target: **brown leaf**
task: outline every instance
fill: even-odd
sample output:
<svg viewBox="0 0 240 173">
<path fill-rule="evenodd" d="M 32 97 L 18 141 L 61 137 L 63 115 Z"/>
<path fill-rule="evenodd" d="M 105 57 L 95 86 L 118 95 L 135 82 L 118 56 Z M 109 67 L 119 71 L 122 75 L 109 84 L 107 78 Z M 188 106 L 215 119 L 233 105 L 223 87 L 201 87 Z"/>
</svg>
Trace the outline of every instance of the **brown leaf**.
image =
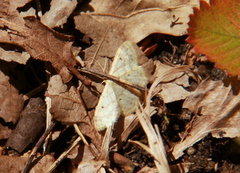
<svg viewBox="0 0 240 173">
<path fill-rule="evenodd" d="M 209 133 L 211 133 L 216 137 L 228 137 L 232 138 L 235 137 L 240 136 L 239 124 L 240 120 L 240 93 L 234 93 L 231 85 L 227 86 L 226 87 L 222 81 L 218 81 L 204 80 L 192 94 L 189 98 L 186 99 L 183 105 L 183 108 L 186 108 L 201 115 L 193 122 L 191 131 L 184 141 L 174 146 L 173 154 L 176 158 L 180 157 L 183 153 L 183 151 L 204 137 Z M 237 82 L 239 87 L 239 80 L 238 82 Z"/>
<path fill-rule="evenodd" d="M 64 60 L 64 58 L 69 59 L 67 63 L 71 66 L 75 65 L 75 61 L 70 57 L 64 57 L 64 54 L 66 54 L 66 51 L 70 51 L 68 44 L 72 44 L 68 41 L 72 37 L 65 36 L 52 31 L 45 26 L 40 23 L 37 19 L 33 18 L 27 18 L 22 24 L 23 26 L 25 21 L 25 26 L 23 27 L 19 26 L 18 23 L 14 23 L 1 19 L 0 23 L 6 26 L 10 31 L 0 30 L 0 37 L 2 42 L 14 44 L 18 45 L 24 48 L 33 58 L 38 59 L 45 61 L 50 61 L 55 68 L 59 73 L 65 69 L 66 67 Z M 68 74 L 68 78 L 63 78 L 64 81 L 69 81 L 70 77 Z M 17 34 L 11 32 L 16 32 L 20 34 Z"/>
<path fill-rule="evenodd" d="M 93 6 L 95 11 L 91 13 L 87 13 L 79 15 L 74 18 L 76 27 L 81 32 L 89 36 L 94 40 L 94 44 L 90 48 L 86 49 L 86 60 L 90 62 L 98 60 L 101 57 L 113 57 L 117 49 L 122 43 L 124 41 L 129 40 L 136 43 L 140 41 L 144 38 L 153 33 L 161 33 L 180 36 L 186 34 L 188 26 L 187 24 L 188 20 L 188 16 L 192 11 L 192 4 L 187 1 L 180 1 L 176 4 L 184 6 L 174 6 L 176 3 L 172 6 L 169 3 L 166 8 L 165 4 L 157 3 L 155 2 L 148 7 L 148 3 L 143 3 L 139 4 L 134 1 L 107 1 L 100 2 L 102 3 L 96 2 Z M 96 60 L 94 56 L 97 51 Z"/>
<path fill-rule="evenodd" d="M 23 97 L 22 95 L 19 95 L 19 93 L 17 89 L 11 84 L 10 84 L 9 80 L 10 80 L 8 76 L 6 76 L 1 70 L 0 73 L 0 96 L 0 118 L 1 118 L 6 122 L 12 122 L 15 124 L 19 118 L 20 113 L 22 110 L 24 102 Z M 8 66 L 7 68 L 9 68 Z"/>
<path fill-rule="evenodd" d="M 0 122 L 0 139 L 5 139 L 9 138 L 10 135 L 12 130 L 4 123 L 2 122 Z"/>
<path fill-rule="evenodd" d="M 186 73 L 188 70 L 189 66 L 177 66 L 173 67 L 163 64 L 158 61 L 155 61 L 156 69 L 155 68 L 154 78 L 158 78 L 162 76 L 162 78 L 161 82 L 155 89 L 155 91 L 160 91 L 161 96 L 166 104 L 167 103 L 168 103 L 180 100 L 184 100 L 186 97 L 190 95 L 190 92 L 185 89 L 188 87 L 189 87 L 189 77 Z M 184 69 L 185 67 L 185 70 L 177 71 L 181 68 Z"/>
<path fill-rule="evenodd" d="M 108 0 L 103 1 L 93 0 L 89 3 L 89 6 L 85 6 L 87 5 L 81 7 L 80 10 L 85 11 L 90 9 L 85 8 L 91 6 L 93 11 L 97 13 L 108 13 L 122 15 L 127 15 L 132 12 L 137 11 L 148 8 L 158 8 L 163 9 L 172 8 L 180 6 L 186 6 L 189 4 L 193 4 L 197 5 L 198 1 L 194 0 L 177 0 L 161 1 L 155 0 L 135 1 L 126 1 L 118 0 L 114 1 Z"/>
<path fill-rule="evenodd" d="M 10 49 L 9 51 L 7 48 L 9 48 L 9 45 L 5 45 L 4 47 L 3 45 L 1 49 L 0 47 L 0 59 L 5 61 L 9 62 L 13 61 L 21 64 L 26 64 L 27 60 L 31 57 L 30 56 L 27 52 L 24 51 L 20 53 L 21 52 L 16 51 L 16 49 L 14 50 L 12 49 L 16 48 L 16 46 L 11 48 Z M 7 49 L 8 50 L 4 50 L 6 49 Z"/>
<path fill-rule="evenodd" d="M 72 86 L 68 89 L 67 85 L 63 83 L 59 75 L 55 75 L 50 78 L 49 84 L 46 95 L 51 98 L 51 107 L 50 111 L 52 114 L 54 120 L 59 121 L 65 124 L 69 124 L 78 123 L 80 129 L 83 134 L 89 137 L 94 145 L 99 149 L 101 144 L 98 142 L 101 141 L 101 135 L 96 131 L 91 122 L 90 117 L 87 113 L 85 108 L 82 102 L 79 91 L 73 86 Z"/>
<path fill-rule="evenodd" d="M 50 78 L 47 96 L 51 98 L 51 107 L 50 112 L 52 113 L 53 117 L 54 120 L 59 121 L 63 123 L 68 123 L 72 124 L 73 123 L 77 123 L 81 122 L 83 118 L 87 115 L 86 111 L 82 103 L 79 92 L 77 90 L 74 86 L 71 86 L 68 90 L 67 85 L 63 84 L 61 79 L 59 75 L 56 75 Z"/>
<path fill-rule="evenodd" d="M 32 1 L 33 0 L 19 0 L 17 1 L 10 1 L 12 7 L 16 8 L 21 7 L 22 7 L 26 4 Z"/>
<path fill-rule="evenodd" d="M 0 172 L 3 173 L 12 173 L 21 172 L 23 169 L 25 165 L 28 158 L 26 157 L 21 157 L 5 156 L 1 155 L 3 156 L 0 156 L 0 163 L 4 163 L 5 164 L 0 164 Z M 49 155 L 45 155 L 34 167 L 30 172 L 31 173 L 41 173 L 45 171 L 54 161 L 54 159 L 53 157 Z"/>
<path fill-rule="evenodd" d="M 100 150 L 102 143 L 103 137 L 100 133 L 99 134 L 96 130 L 93 125 L 92 120 L 91 122 L 94 112 L 93 110 L 88 112 L 88 116 L 85 116 L 82 121 L 83 122 L 79 123 L 79 128 L 80 128 L 82 133 L 86 136 L 88 136 L 91 140 L 91 141 L 98 150 Z"/>
<path fill-rule="evenodd" d="M 0 41 L 6 43 L 15 44 L 25 49 L 33 58 L 38 59 L 44 61 L 50 61 L 52 65 L 57 71 L 61 75 L 64 82 L 68 82 L 71 78 L 71 74 L 69 73 L 69 69 L 81 80 L 86 81 L 78 72 L 74 67 L 76 63 L 72 53 L 71 48 L 73 37 L 61 34 L 54 31 L 50 29 L 41 23 L 34 17 L 27 17 L 24 19 L 21 18 L 17 10 L 12 8 L 8 2 L 3 0 L 5 5 L 0 9 L 0 29 Z M 13 13 L 8 14 L 10 10 Z M 90 84 L 89 80 L 86 84 Z"/>
<path fill-rule="evenodd" d="M 62 25 L 67 22 L 67 20 L 68 18 L 76 7 L 77 6 L 77 2 L 76 0 L 68 1 L 63 1 L 63 0 L 59 2 L 59 0 L 52 0 L 51 2 L 51 6 L 49 11 L 44 14 L 41 18 L 41 22 L 47 26 L 51 28 L 57 27 Z"/>
</svg>

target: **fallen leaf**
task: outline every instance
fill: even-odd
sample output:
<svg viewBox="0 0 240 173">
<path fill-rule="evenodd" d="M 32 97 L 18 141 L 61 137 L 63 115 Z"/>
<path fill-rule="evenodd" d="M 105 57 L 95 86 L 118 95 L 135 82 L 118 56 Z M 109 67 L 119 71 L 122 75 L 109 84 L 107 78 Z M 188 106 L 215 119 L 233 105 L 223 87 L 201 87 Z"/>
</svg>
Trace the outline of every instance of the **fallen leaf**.
<svg viewBox="0 0 240 173">
<path fill-rule="evenodd" d="M 122 86 L 111 81 L 107 80 L 103 91 L 99 100 L 99 102 L 95 110 L 94 121 L 95 128 L 99 131 L 103 130 L 108 127 L 112 125 L 119 117 L 121 115 L 127 116 L 134 112 L 137 108 L 139 97 L 133 93 Z M 138 57 L 135 49 L 139 49 L 138 47 L 129 41 L 125 41 L 119 48 L 117 52 L 111 67 L 109 74 L 115 76 L 124 81 L 143 87 L 145 87 L 148 82 L 144 71 L 142 67 L 138 65 Z M 137 90 L 132 92 L 138 92 Z"/>
<path fill-rule="evenodd" d="M 183 108 L 186 108 L 193 112 L 201 115 L 192 123 L 192 127 L 185 140 L 179 143 L 174 146 L 173 155 L 176 159 L 182 155 L 184 150 L 191 146 L 195 143 L 203 138 L 211 132 L 215 137 L 229 137 L 231 138 L 240 136 L 240 131 L 238 122 L 240 122 L 240 96 L 239 92 L 235 95 L 231 85 L 225 86 L 222 81 L 218 81 L 204 80 L 198 87 L 185 101 L 183 104 Z M 197 111 L 200 110 L 200 112 Z"/>
<path fill-rule="evenodd" d="M 144 166 L 142 169 L 137 172 L 138 173 L 156 173 L 159 171 L 155 168 L 149 167 L 148 166 Z"/>
<path fill-rule="evenodd" d="M 22 7 L 26 4 L 32 1 L 33 0 L 20 0 L 16 1 L 10 1 L 11 6 L 15 8 Z"/>
<path fill-rule="evenodd" d="M 11 122 L 14 124 L 18 121 L 21 110 L 22 111 L 24 103 L 23 96 L 24 95 L 19 94 L 19 92 L 10 82 L 10 77 L 8 76 L 11 70 L 11 67 L 9 66 L 3 66 L 0 72 L 0 96 L 0 117 L 6 122 Z M 5 74 L 2 72 L 3 70 L 5 73 Z M 3 68 L 6 68 L 4 71 Z"/>
<path fill-rule="evenodd" d="M 82 103 L 79 92 L 77 90 L 74 86 L 72 86 L 68 89 L 67 85 L 63 83 L 60 76 L 59 75 L 55 75 L 50 78 L 47 96 L 51 98 L 51 107 L 50 111 L 55 121 L 59 121 L 65 124 L 70 124 L 77 123 L 81 122 L 83 118 L 87 115 L 86 111 Z"/>
<path fill-rule="evenodd" d="M 154 75 L 153 75 L 156 80 L 159 77 L 167 75 L 166 76 L 168 77 L 162 78 L 162 80 L 160 84 L 155 88 L 155 92 L 160 91 L 159 93 L 160 93 L 162 98 L 165 103 L 168 103 L 176 101 L 183 100 L 190 95 L 190 92 L 185 89 L 190 86 L 189 83 L 189 77 L 186 72 L 188 71 L 187 68 L 190 66 L 177 66 L 173 67 L 163 64 L 158 61 L 155 62 L 156 67 Z M 185 68 L 187 69 L 184 71 L 178 71 L 179 68 Z"/>
<path fill-rule="evenodd" d="M 38 60 L 46 61 L 50 61 L 52 65 L 61 76 L 63 81 L 67 82 L 71 79 L 72 75 L 70 74 L 69 70 L 77 76 L 82 81 L 89 85 L 91 82 L 83 77 L 78 72 L 74 67 L 76 64 L 71 48 L 73 39 L 73 37 L 61 34 L 57 32 L 52 30 L 37 20 L 36 18 L 32 17 L 21 18 L 17 10 L 12 8 L 11 4 L 7 1 L 2 0 L 5 2 L 3 7 L 0 9 L 1 15 L 0 24 L 1 28 L 0 33 L 0 38 L 1 42 L 6 43 L 15 44 L 23 48 L 34 58 Z M 12 11 L 10 16 L 9 11 Z"/>
<path fill-rule="evenodd" d="M 96 173 L 94 172 L 107 173 L 104 171 L 100 169 L 104 169 L 102 168 L 101 168 L 104 163 L 105 165 L 105 161 L 99 160 L 101 161 L 95 161 L 85 162 L 81 162 L 78 166 L 77 170 L 73 173 L 90 173 L 88 172 Z"/>
<path fill-rule="evenodd" d="M 164 9 L 175 7 L 182 6 L 186 5 L 190 3 L 197 3 L 197 1 L 191 0 L 175 0 L 161 1 L 155 0 L 135 1 L 113 1 L 109 0 L 103 1 L 93 0 L 88 4 L 93 8 L 94 12 L 101 13 L 109 13 L 123 15 L 128 15 L 130 11 L 131 12 L 136 11 L 148 8 L 156 8 L 156 7 Z M 82 6 L 84 7 L 80 9 L 82 9 L 86 8 L 86 6 Z"/>
<path fill-rule="evenodd" d="M 15 48 L 15 50 L 6 50 L 2 48 L 0 48 L 0 59 L 5 61 L 9 62 L 13 61 L 21 64 L 26 64 L 26 63 L 30 57 L 30 55 L 26 52 L 25 51 L 21 52 L 17 52 Z"/>
<path fill-rule="evenodd" d="M 60 26 L 67 22 L 67 20 L 68 18 L 76 7 L 77 5 L 77 1 L 75 0 L 70 1 L 62 0 L 52 0 L 51 3 L 50 10 L 45 13 L 41 18 L 41 22 L 50 28 L 52 28 Z"/>
<path fill-rule="evenodd" d="M 12 129 L 10 129 L 7 125 L 7 124 L 0 122 L 0 139 L 8 139 L 11 133 Z"/>
<path fill-rule="evenodd" d="M 89 63 L 88 67 L 92 67 L 92 65 L 102 57 L 113 57 L 117 49 L 124 41 L 129 40 L 135 43 L 139 42 L 144 38 L 153 33 L 159 33 L 180 36 L 186 34 L 188 26 L 187 23 L 189 20 L 188 15 L 192 13 L 192 7 L 198 5 L 198 1 L 192 0 L 194 1 L 185 1 L 171 2 L 167 5 L 159 2 L 152 5 L 148 6 L 149 3 L 142 3 L 138 1 L 106 1 L 96 2 L 95 6 L 93 6 L 95 11 L 88 13 L 82 13 L 74 18 L 76 27 L 78 30 L 93 39 L 93 45 L 84 51 L 85 55 L 84 59 Z M 139 9 L 137 5 L 141 4 Z M 173 5 L 178 4 L 177 7 Z"/>
<path fill-rule="evenodd" d="M 172 102 L 186 99 L 190 94 L 190 92 L 183 88 L 183 87 L 173 83 L 168 83 L 164 84 L 160 84 L 159 86 L 161 91 L 160 90 L 161 98 L 163 98 L 164 103 L 170 103 Z"/>
<path fill-rule="evenodd" d="M 73 86 L 72 85 L 69 89 L 67 85 L 63 83 L 60 76 L 59 75 L 55 75 L 50 78 L 48 85 L 48 88 L 46 94 L 50 99 L 51 97 L 51 106 L 50 111 L 52 115 L 52 117 L 55 121 L 59 121 L 64 124 L 72 124 L 77 123 L 82 133 L 90 138 L 95 147 L 99 149 L 101 144 L 98 142 L 101 141 L 101 136 L 94 128 L 90 119 L 91 112 L 87 112 L 82 102 L 82 100 L 79 91 Z"/>
<path fill-rule="evenodd" d="M 26 157 L 22 157 L 6 156 L 2 155 L 1 157 L 0 155 L 0 163 L 4 163 L 5 164 L 0 164 L 0 172 L 5 173 L 11 173 L 22 172 L 23 169 L 26 163 L 28 158 Z M 53 156 L 49 155 L 45 155 L 32 169 L 30 172 L 31 173 L 41 173 L 49 167 L 54 161 L 54 160 Z"/>
<path fill-rule="evenodd" d="M 10 31 L 1 30 L 0 33 L 1 42 L 15 44 L 22 47 L 34 58 L 39 59 L 45 61 L 50 61 L 55 68 L 59 73 L 63 72 L 65 74 L 69 73 L 63 59 L 67 57 L 64 56 L 68 50 L 70 53 L 70 46 L 67 45 L 72 43 L 68 41 L 72 37 L 67 37 L 50 30 L 45 26 L 40 23 L 37 19 L 33 18 L 25 19 L 25 25 L 23 28 L 19 24 L 17 28 L 13 28 L 16 24 L 11 22 L 5 21 L 3 18 L 0 22 L 2 24 L 9 28 Z M 75 61 L 70 57 L 68 64 L 72 66 L 75 65 Z M 69 81 L 72 75 L 68 74 L 69 75 L 64 76 L 63 81 Z M 10 32 L 19 32 L 19 35 Z M 61 38 L 67 41 L 62 41 L 57 38 Z M 21 23 L 24 25 L 24 22 Z"/>
<path fill-rule="evenodd" d="M 190 19 L 188 32 L 189 36 L 187 39 L 188 42 L 194 45 L 194 49 L 198 52 L 207 56 L 209 60 L 215 62 L 216 67 L 226 70 L 232 75 L 240 75 L 240 48 L 240 16 L 239 18 L 240 0 L 228 0 L 224 1 L 220 0 L 210 0 L 210 4 L 200 0 L 200 9 L 194 8 L 194 14 L 190 15 Z"/>
</svg>

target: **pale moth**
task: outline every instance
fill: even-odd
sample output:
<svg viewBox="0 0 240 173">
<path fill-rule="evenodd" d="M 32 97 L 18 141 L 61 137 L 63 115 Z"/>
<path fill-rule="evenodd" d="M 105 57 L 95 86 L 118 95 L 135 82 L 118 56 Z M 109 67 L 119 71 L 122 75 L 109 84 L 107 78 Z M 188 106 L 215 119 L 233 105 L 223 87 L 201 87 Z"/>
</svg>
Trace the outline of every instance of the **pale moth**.
<svg viewBox="0 0 240 173">
<path fill-rule="evenodd" d="M 112 81 L 106 79 L 104 89 L 101 95 L 97 106 L 96 106 L 94 118 L 94 124 L 95 128 L 99 131 L 103 130 L 111 125 L 116 122 L 120 115 L 126 116 L 133 113 L 136 109 L 138 104 L 139 97 L 134 94 L 128 90 Z M 120 79 L 145 88 L 148 81 L 143 68 L 138 65 L 138 56 L 136 52 L 137 46 L 133 43 L 129 41 L 125 41 L 118 49 L 111 67 L 109 74 L 117 77 Z"/>
</svg>

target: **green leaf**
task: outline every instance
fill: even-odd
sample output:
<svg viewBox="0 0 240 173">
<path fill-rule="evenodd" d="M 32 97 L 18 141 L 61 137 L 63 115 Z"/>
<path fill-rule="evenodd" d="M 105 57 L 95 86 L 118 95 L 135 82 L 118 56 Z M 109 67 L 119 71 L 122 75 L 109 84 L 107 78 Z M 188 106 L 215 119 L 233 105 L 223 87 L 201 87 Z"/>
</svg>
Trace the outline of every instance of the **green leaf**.
<svg viewBox="0 0 240 173">
<path fill-rule="evenodd" d="M 200 9 L 194 7 L 194 14 L 190 15 L 190 19 L 188 31 L 189 36 L 187 39 L 188 42 L 194 45 L 194 49 L 198 52 L 207 56 L 209 60 L 215 62 L 217 67 L 228 71 L 232 75 L 240 75 L 240 0 L 210 0 L 210 5 L 204 1 L 200 1 Z"/>
</svg>

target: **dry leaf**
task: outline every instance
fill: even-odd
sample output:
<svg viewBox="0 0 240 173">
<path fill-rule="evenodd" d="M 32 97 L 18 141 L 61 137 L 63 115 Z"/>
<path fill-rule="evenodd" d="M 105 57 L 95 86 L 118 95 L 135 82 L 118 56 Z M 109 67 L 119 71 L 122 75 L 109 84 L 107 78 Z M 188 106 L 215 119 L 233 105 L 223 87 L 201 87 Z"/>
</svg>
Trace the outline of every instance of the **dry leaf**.
<svg viewBox="0 0 240 173">
<path fill-rule="evenodd" d="M 12 173 L 21 172 L 23 169 L 25 165 L 28 158 L 26 157 L 22 157 L 6 156 L 2 156 L 4 155 L 0 156 L 0 163 L 4 163 L 5 164 L 0 164 L 0 172 L 3 173 Z M 31 169 L 30 173 L 41 173 L 49 167 L 54 161 L 54 160 L 53 156 L 50 155 L 46 155 Z"/>
<path fill-rule="evenodd" d="M 90 112 L 87 113 L 85 108 L 80 97 L 79 91 L 73 86 L 72 85 L 69 89 L 66 84 L 63 84 L 63 83 L 60 76 L 59 75 L 55 75 L 50 78 L 49 85 L 46 95 L 51 98 L 51 106 L 50 111 L 52 114 L 54 120 L 62 122 L 64 124 L 69 124 L 78 123 L 80 129 L 83 134 L 89 137 L 96 148 L 100 148 L 101 135 L 98 132 L 97 134 L 90 119 L 91 116 L 87 115 L 92 113 Z"/>
<path fill-rule="evenodd" d="M 137 172 L 138 173 L 156 173 L 159 171 L 155 168 L 149 167 L 148 166 L 144 166 L 142 169 Z"/>
<path fill-rule="evenodd" d="M 125 15 L 129 14 L 129 12 L 137 11 L 140 10 L 148 8 L 154 8 L 158 7 L 163 9 L 180 6 L 182 5 L 186 5 L 190 3 L 197 3 L 197 1 L 189 0 L 174 0 L 162 1 L 154 0 L 134 1 L 123 1 L 119 0 L 113 1 L 109 0 L 101 1 L 97 0 L 93 0 L 89 3 L 95 12 L 100 13 L 109 13 Z M 84 7 L 80 9 L 86 8 L 86 6 L 82 6 Z"/>
<path fill-rule="evenodd" d="M 44 14 L 41 18 L 41 22 L 50 28 L 52 28 L 60 26 L 67 22 L 67 20 L 68 18 L 76 7 L 77 5 L 77 1 L 75 0 L 67 1 L 69 0 L 52 0 L 51 2 L 51 6 L 49 11 Z"/>
<path fill-rule="evenodd" d="M 90 84 L 90 80 L 86 82 L 86 79 L 80 75 L 74 67 L 76 63 L 73 55 L 71 49 L 73 37 L 61 34 L 54 31 L 50 29 L 41 23 L 34 17 L 29 17 L 22 19 L 16 9 L 12 9 L 11 5 L 8 1 L 4 1 L 4 6 L 0 10 L 1 14 L 0 25 L 2 29 L 0 31 L 0 41 L 6 43 L 15 44 L 25 49 L 33 58 L 45 61 L 50 61 L 52 65 L 57 71 L 61 75 L 63 82 L 68 82 L 72 77 L 70 73 L 69 74 L 69 69 L 81 80 L 87 84 Z M 11 14 L 8 12 L 11 11 Z"/>
<path fill-rule="evenodd" d="M 4 42 L 18 45 L 24 48 L 33 58 L 38 59 L 45 61 L 50 61 L 55 68 L 60 74 L 63 73 L 62 76 L 66 76 L 62 79 L 65 81 L 70 81 L 71 76 L 68 72 L 66 65 L 73 66 L 75 65 L 75 61 L 71 55 L 72 55 L 70 47 L 72 43 L 68 41 L 73 38 L 52 31 L 45 26 L 40 23 L 37 19 L 30 17 L 32 18 L 25 19 L 25 21 L 20 24 L 19 23 L 20 20 L 16 23 L 9 22 L 4 19 L 0 20 L 0 24 L 5 25 L 10 31 L 0 30 L 0 34 L 1 42 Z M 14 32 L 18 32 L 18 35 L 14 34 Z M 16 27 L 18 28 L 13 28 Z"/>
<path fill-rule="evenodd" d="M 22 110 L 24 103 L 23 96 L 19 94 L 18 90 L 11 84 L 10 83 L 10 78 L 4 74 L 1 70 L 0 72 L 0 95 L 0 117 L 6 122 L 11 122 L 14 124 L 18 121 L 20 113 Z M 10 66 L 5 66 L 1 68 L 4 68 L 11 69 Z M 7 72 L 9 73 L 8 69 Z"/>
<path fill-rule="evenodd" d="M 67 85 L 63 83 L 60 76 L 59 75 L 55 75 L 50 78 L 47 96 L 51 98 L 51 107 L 50 111 L 52 115 L 54 120 L 69 124 L 77 123 L 81 122 L 83 118 L 87 115 L 86 111 L 82 103 L 79 93 L 76 88 L 72 86 L 68 89 Z"/>
<path fill-rule="evenodd" d="M 96 2 L 95 6 L 93 6 L 95 11 L 91 13 L 82 13 L 74 18 L 75 22 L 76 28 L 93 39 L 94 43 L 91 47 L 85 50 L 85 61 L 93 62 L 103 57 L 113 57 L 117 49 L 126 39 L 136 43 L 153 33 L 161 33 L 180 36 L 186 34 L 188 26 L 187 23 L 189 20 L 188 15 L 192 13 L 192 7 L 198 5 L 198 1 L 194 0 L 192 1 L 179 1 L 176 3 L 171 2 L 167 7 L 168 4 L 154 3 L 149 6 L 149 3 L 144 3 L 133 1 L 106 1 Z M 93 55 L 97 52 L 97 56 Z"/>
<path fill-rule="evenodd" d="M 190 95 L 190 92 L 185 89 L 185 88 L 189 87 L 189 77 L 186 73 L 188 66 L 185 67 L 186 68 L 186 71 L 185 72 L 181 71 L 177 71 L 178 68 L 185 68 L 183 67 L 185 66 L 177 66 L 173 67 L 163 64 L 158 61 L 155 61 L 156 69 L 156 70 L 153 76 L 156 78 L 163 76 L 161 75 L 166 75 L 167 77 L 162 79 L 161 83 L 157 86 L 156 91 L 160 91 L 161 96 L 166 104 L 167 103 L 168 103 L 180 100 L 183 100 Z"/>
<path fill-rule="evenodd" d="M 197 118 L 192 124 L 192 128 L 185 140 L 179 143 L 174 146 L 173 154 L 175 158 L 180 157 L 183 153 L 183 151 L 204 137 L 209 133 L 211 133 L 216 137 L 229 137 L 231 138 L 240 136 L 240 131 L 238 122 L 240 122 L 240 96 L 239 92 L 235 93 L 231 86 L 225 86 L 222 81 L 218 81 L 204 80 L 192 94 L 191 96 L 186 99 L 183 105 L 183 108 L 186 108 L 193 112 L 200 114 Z M 238 82 L 237 82 L 239 87 L 239 80 Z"/>
<path fill-rule="evenodd" d="M 16 49 L 14 50 L 5 50 L 2 48 L 0 48 L 0 59 L 5 61 L 9 62 L 13 61 L 21 64 L 26 64 L 27 60 L 31 57 L 30 56 L 27 52 L 22 51 L 24 52 L 20 52 L 22 53 L 16 51 Z"/>
<path fill-rule="evenodd" d="M 21 7 L 22 7 L 26 4 L 32 1 L 33 0 L 19 0 L 17 1 L 9 1 L 12 7 L 16 8 Z"/>
<path fill-rule="evenodd" d="M 127 158 L 123 156 L 118 153 L 114 152 L 111 152 L 109 155 L 111 161 L 115 164 L 119 166 L 123 171 L 128 173 L 132 173 L 135 167 L 134 163 L 130 160 Z"/>
<path fill-rule="evenodd" d="M 7 124 L 0 122 L 0 140 L 3 139 L 8 139 L 11 133 L 12 129 L 10 129 L 7 125 Z"/>
<path fill-rule="evenodd" d="M 94 161 L 86 162 L 82 162 L 78 165 L 78 169 L 75 171 L 73 172 L 76 173 L 90 173 L 88 172 L 97 173 L 95 172 L 100 173 L 107 173 L 104 171 L 105 172 L 101 171 L 100 170 L 102 166 L 102 165 L 106 162 L 101 160 L 99 161 Z"/>
</svg>

